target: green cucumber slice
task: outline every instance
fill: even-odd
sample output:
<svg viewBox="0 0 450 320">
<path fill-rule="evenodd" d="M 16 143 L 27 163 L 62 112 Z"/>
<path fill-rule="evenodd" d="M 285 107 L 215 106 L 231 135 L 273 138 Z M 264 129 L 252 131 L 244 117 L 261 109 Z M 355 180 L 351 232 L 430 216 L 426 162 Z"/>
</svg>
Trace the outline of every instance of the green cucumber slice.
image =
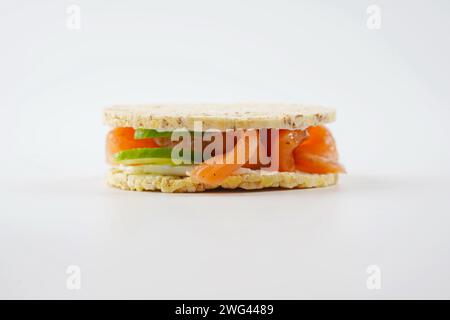
<svg viewBox="0 0 450 320">
<path fill-rule="evenodd" d="M 136 139 L 155 138 L 170 138 L 173 132 L 169 131 L 159 131 L 152 129 L 136 129 L 134 134 L 134 138 Z"/>
<path fill-rule="evenodd" d="M 126 165 L 145 164 L 157 164 L 176 165 L 172 160 L 172 148 L 135 148 L 121 151 L 113 155 L 114 158 L 117 163 Z M 196 153 L 191 151 L 191 158 L 193 164 L 195 157 Z M 197 158 L 201 159 L 201 152 Z"/>
<path fill-rule="evenodd" d="M 164 158 L 144 158 L 140 159 L 130 159 L 118 161 L 119 164 L 126 165 L 167 165 L 174 166 L 174 164 L 170 159 Z"/>
<path fill-rule="evenodd" d="M 136 160 L 146 160 L 150 161 L 150 159 L 162 159 L 167 160 L 164 162 L 172 162 L 171 160 L 172 152 L 172 148 L 137 148 L 135 149 L 130 149 L 121 151 L 114 154 L 114 158 L 118 163 L 122 163 L 123 161 Z M 148 161 L 144 163 L 149 163 Z"/>
</svg>

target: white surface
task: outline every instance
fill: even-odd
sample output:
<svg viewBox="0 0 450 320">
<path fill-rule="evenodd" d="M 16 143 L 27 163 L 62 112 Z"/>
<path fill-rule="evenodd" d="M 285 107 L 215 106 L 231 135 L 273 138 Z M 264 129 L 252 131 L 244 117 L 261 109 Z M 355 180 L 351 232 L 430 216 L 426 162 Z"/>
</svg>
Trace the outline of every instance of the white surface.
<svg viewBox="0 0 450 320">
<path fill-rule="evenodd" d="M 450 23 L 448 1 L 376 1 L 382 10 L 382 29 L 368 31 L 366 24 L 368 1 L 344 1 L 337 7 L 330 1 L 227 1 L 219 4 L 208 1 L 78 1 L 82 15 L 82 29 L 77 31 L 66 29 L 66 3 L 58 1 L 1 1 L 0 37 L 2 44 L 0 67 L 1 107 L 0 142 L 3 148 L 0 194 L 0 298 L 92 298 L 97 297 L 158 298 L 450 298 L 449 263 L 450 166 L 449 119 L 450 48 L 447 40 Z M 307 101 L 336 107 L 339 120 L 331 126 L 348 173 L 338 187 L 318 190 L 182 195 L 125 192 L 105 187 L 103 177 L 105 170 L 103 144 L 107 128 L 101 126 L 101 107 L 114 103 L 225 101 Z M 382 274 L 382 290 L 366 289 L 367 266 L 379 264 Z M 79 265 L 83 277 L 80 291 L 66 289 L 67 266 Z"/>
<path fill-rule="evenodd" d="M 449 255 L 450 244 L 448 230 L 449 220 L 448 179 L 423 179 L 403 177 L 348 176 L 336 187 L 326 189 L 244 193 L 226 192 L 194 195 L 126 192 L 106 187 L 101 179 L 51 179 L 23 185 L 10 185 L 3 190 L 0 245 L 1 255 L 1 297 L 55 298 L 343 298 L 450 298 Z M 66 267 L 77 264 L 81 269 L 81 289 L 76 292 L 66 289 Z M 381 290 L 367 290 L 367 267 L 374 264 L 381 268 Z"/>
</svg>

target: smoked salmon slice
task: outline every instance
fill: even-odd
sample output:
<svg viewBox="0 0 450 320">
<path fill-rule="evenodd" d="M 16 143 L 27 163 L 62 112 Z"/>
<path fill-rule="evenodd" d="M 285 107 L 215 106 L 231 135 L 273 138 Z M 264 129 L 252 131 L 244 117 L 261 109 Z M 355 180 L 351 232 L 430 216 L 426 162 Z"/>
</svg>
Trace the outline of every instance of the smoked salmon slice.
<svg viewBox="0 0 450 320">
<path fill-rule="evenodd" d="M 300 171 L 308 173 L 324 174 L 327 173 L 341 173 L 346 172 L 344 168 L 338 161 L 338 155 L 335 141 L 330 131 L 325 126 L 316 126 L 307 128 L 308 136 L 294 151 L 295 168 Z"/>
<path fill-rule="evenodd" d="M 108 134 L 106 140 L 106 155 L 107 161 L 111 164 L 115 164 L 113 156 L 116 153 L 125 150 L 139 148 L 151 148 L 160 146 L 152 138 L 138 139 L 134 138 L 135 129 L 128 127 L 122 127 L 111 130 Z"/>
<path fill-rule="evenodd" d="M 293 152 L 301 143 L 306 137 L 306 132 L 302 130 L 279 130 L 279 146 L 278 144 L 279 152 L 279 172 L 290 172 L 295 171 L 296 165 Z"/>
<path fill-rule="evenodd" d="M 254 159 L 257 157 L 258 147 L 259 143 L 252 143 L 243 136 L 239 140 L 234 148 L 223 155 L 217 155 L 207 160 L 202 164 L 196 166 L 191 172 L 191 177 L 195 180 L 202 183 L 210 185 L 217 185 L 224 181 L 229 176 L 249 162 L 249 159 Z M 243 143 L 245 147 L 245 156 L 243 162 L 239 160 L 238 152 L 242 152 L 242 147 Z"/>
<path fill-rule="evenodd" d="M 275 170 L 282 172 L 293 172 L 297 171 L 320 174 L 329 173 L 340 173 L 345 172 L 344 167 L 339 164 L 335 141 L 328 129 L 323 126 L 317 126 L 315 127 L 310 127 L 306 130 L 279 130 L 278 141 L 278 159 L 272 159 L 272 161 L 278 161 L 278 166 Z M 257 164 L 249 164 L 249 158 L 260 155 L 258 151 L 271 149 L 273 152 L 274 148 L 272 144 L 265 146 L 260 143 L 259 138 L 257 144 L 253 144 L 241 139 L 239 143 L 245 143 L 246 153 L 245 163 L 238 163 L 237 156 L 238 149 L 236 146 L 231 150 L 223 155 L 219 155 L 206 160 L 204 163 L 197 166 L 191 171 L 191 177 L 196 181 L 210 185 L 218 185 L 240 168 L 260 169 L 265 167 L 259 163 L 259 158 Z M 276 152 L 271 156 L 277 156 Z"/>
</svg>

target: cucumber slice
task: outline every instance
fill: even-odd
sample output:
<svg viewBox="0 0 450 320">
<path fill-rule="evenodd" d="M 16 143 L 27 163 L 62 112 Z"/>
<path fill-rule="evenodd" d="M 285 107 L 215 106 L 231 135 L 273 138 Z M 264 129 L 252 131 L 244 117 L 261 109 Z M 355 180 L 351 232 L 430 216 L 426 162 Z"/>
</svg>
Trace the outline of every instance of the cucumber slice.
<svg viewBox="0 0 450 320">
<path fill-rule="evenodd" d="M 137 149 L 132 149 L 121 151 L 113 155 L 116 161 L 117 162 L 123 164 L 153 164 L 172 164 L 171 157 L 172 148 L 135 148 Z"/>
<path fill-rule="evenodd" d="M 170 138 L 173 132 L 169 131 L 159 131 L 152 129 L 136 129 L 134 134 L 134 138 L 136 139 L 155 138 Z"/>
<path fill-rule="evenodd" d="M 117 163 L 126 165 L 147 164 L 176 165 L 172 160 L 172 148 L 135 148 L 121 151 L 113 155 L 114 158 Z M 191 158 L 193 164 L 195 157 L 195 152 L 191 152 Z M 201 152 L 199 157 L 201 160 Z"/>
<path fill-rule="evenodd" d="M 175 165 L 170 159 L 164 158 L 144 158 L 140 159 L 130 159 L 118 161 L 119 164 L 126 165 L 158 165 L 175 166 Z"/>
</svg>

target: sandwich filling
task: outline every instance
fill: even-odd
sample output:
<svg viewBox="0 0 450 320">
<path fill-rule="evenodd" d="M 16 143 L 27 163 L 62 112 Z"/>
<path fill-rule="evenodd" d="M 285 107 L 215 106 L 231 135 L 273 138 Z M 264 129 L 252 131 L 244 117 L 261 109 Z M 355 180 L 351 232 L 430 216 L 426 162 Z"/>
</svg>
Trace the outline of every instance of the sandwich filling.
<svg viewBox="0 0 450 320">
<path fill-rule="evenodd" d="M 128 127 L 120 127 L 112 130 L 107 134 L 106 149 L 107 162 L 128 174 L 154 174 L 176 176 L 191 176 L 195 181 L 210 185 L 218 185 L 229 176 L 243 174 L 256 170 L 263 174 L 270 174 L 274 172 L 300 172 L 316 174 L 339 173 L 345 172 L 344 168 L 339 162 L 335 141 L 329 130 L 324 125 L 308 127 L 304 130 L 264 129 L 238 130 L 231 130 L 224 132 L 187 132 L 187 137 L 173 131 L 159 131 L 151 129 L 136 129 Z"/>
</svg>

